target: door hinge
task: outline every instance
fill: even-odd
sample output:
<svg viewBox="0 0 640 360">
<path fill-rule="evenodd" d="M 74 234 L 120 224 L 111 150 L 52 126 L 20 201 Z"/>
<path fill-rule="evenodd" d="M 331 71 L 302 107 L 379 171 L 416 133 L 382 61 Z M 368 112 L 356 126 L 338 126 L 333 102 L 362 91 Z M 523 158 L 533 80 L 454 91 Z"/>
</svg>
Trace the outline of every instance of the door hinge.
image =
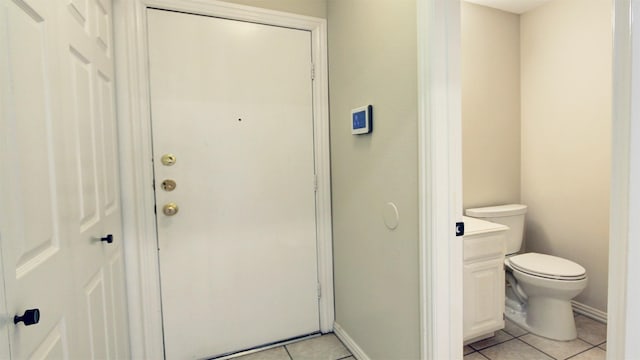
<svg viewBox="0 0 640 360">
<path fill-rule="evenodd" d="M 317 294 L 319 300 L 321 297 L 321 287 L 320 283 L 317 283 Z"/>
<path fill-rule="evenodd" d="M 311 63 L 311 79 L 314 80 L 315 80 L 315 64 L 313 63 Z"/>
<path fill-rule="evenodd" d="M 318 179 L 317 175 L 314 175 L 314 183 L 313 188 L 314 186 L 314 192 L 317 192 L 318 190 Z"/>
</svg>

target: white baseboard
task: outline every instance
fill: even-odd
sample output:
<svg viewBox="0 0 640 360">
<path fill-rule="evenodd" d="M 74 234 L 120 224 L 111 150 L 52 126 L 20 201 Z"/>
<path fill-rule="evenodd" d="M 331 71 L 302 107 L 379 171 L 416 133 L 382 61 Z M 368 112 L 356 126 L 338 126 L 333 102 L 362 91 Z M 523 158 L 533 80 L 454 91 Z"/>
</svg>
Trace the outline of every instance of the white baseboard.
<svg viewBox="0 0 640 360">
<path fill-rule="evenodd" d="M 572 301 L 573 310 L 577 313 L 581 314 L 600 322 L 607 324 L 607 313 L 576 301 Z"/>
<path fill-rule="evenodd" d="M 347 333 L 338 323 L 334 323 L 334 332 L 337 337 L 341 340 L 350 351 L 354 357 L 358 360 L 371 360 L 366 354 L 355 342 Z"/>
</svg>

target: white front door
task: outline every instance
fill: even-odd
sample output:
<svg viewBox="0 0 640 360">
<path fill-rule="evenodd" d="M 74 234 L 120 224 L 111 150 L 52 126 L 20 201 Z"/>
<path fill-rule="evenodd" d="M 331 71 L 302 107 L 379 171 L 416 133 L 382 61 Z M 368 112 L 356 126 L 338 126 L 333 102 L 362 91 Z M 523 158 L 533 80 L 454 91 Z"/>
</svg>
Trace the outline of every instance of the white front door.
<svg viewBox="0 0 640 360">
<path fill-rule="evenodd" d="M 129 354 L 118 182 L 111 24 L 111 0 L 78 0 L 62 1 L 40 0 L 0 0 L 0 164 L 0 198 L 3 208 L 0 218 L 0 245 L 6 305 L 0 331 L 8 333 L 11 357 L 15 359 L 96 359 L 127 358 Z M 28 309 L 39 309 L 40 321 L 27 327 L 25 322 L 13 323 L 14 315 L 21 315 Z"/>
<path fill-rule="evenodd" d="M 311 35 L 307 31 L 159 10 L 148 10 L 152 126 L 160 269 L 166 355 L 168 359 L 209 357 L 242 350 L 319 331 L 314 173 L 311 60 Z M 166 204 L 176 204 L 178 213 L 164 214 Z"/>
</svg>

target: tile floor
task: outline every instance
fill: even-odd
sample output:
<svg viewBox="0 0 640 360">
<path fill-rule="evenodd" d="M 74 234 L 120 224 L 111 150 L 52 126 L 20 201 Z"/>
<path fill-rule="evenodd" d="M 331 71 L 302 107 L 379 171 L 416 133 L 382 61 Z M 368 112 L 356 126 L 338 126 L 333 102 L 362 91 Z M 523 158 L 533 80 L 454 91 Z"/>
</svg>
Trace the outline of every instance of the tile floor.
<svg viewBox="0 0 640 360">
<path fill-rule="evenodd" d="M 350 352 L 334 334 L 330 333 L 322 336 L 304 340 L 286 345 L 255 353 L 235 358 L 234 360 L 356 360 Z"/>
<path fill-rule="evenodd" d="M 504 329 L 497 332 L 494 337 L 483 340 L 464 346 L 464 360 L 546 360 L 561 359 L 584 360 L 606 360 L 606 325 L 581 315 L 576 315 L 575 319 L 578 333 L 578 339 L 567 342 L 554 341 L 531 334 L 508 320 Z M 235 358 L 234 360 L 355 360 L 351 353 L 333 333 L 297 342 L 263 351 Z M 407 360 L 405 359 L 387 359 L 391 360 Z"/>
<path fill-rule="evenodd" d="M 464 347 L 464 360 L 500 360 L 504 359 L 513 360 L 536 360 L 559 359 L 586 360 L 606 360 L 606 325 L 581 315 L 576 315 L 575 320 L 579 339 L 567 342 L 555 341 L 537 336 L 528 332 L 507 320 L 505 328 L 497 332 L 494 337 L 479 341 Z"/>
</svg>

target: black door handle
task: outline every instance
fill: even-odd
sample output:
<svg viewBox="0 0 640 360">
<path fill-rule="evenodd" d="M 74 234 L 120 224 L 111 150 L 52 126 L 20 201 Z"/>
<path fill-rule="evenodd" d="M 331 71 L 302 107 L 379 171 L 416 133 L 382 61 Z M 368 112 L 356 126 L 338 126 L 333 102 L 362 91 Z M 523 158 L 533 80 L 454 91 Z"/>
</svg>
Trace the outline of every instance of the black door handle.
<svg viewBox="0 0 640 360">
<path fill-rule="evenodd" d="M 18 324 L 19 322 L 23 322 L 25 326 L 28 326 L 39 323 L 40 317 L 40 313 L 39 309 L 35 308 L 37 309 L 30 309 L 25 311 L 24 315 L 20 316 L 16 315 L 14 317 L 14 324 Z"/>
<path fill-rule="evenodd" d="M 113 243 L 113 236 L 112 234 L 108 234 L 107 236 L 101 238 L 101 241 L 106 242 L 109 244 Z"/>
</svg>

